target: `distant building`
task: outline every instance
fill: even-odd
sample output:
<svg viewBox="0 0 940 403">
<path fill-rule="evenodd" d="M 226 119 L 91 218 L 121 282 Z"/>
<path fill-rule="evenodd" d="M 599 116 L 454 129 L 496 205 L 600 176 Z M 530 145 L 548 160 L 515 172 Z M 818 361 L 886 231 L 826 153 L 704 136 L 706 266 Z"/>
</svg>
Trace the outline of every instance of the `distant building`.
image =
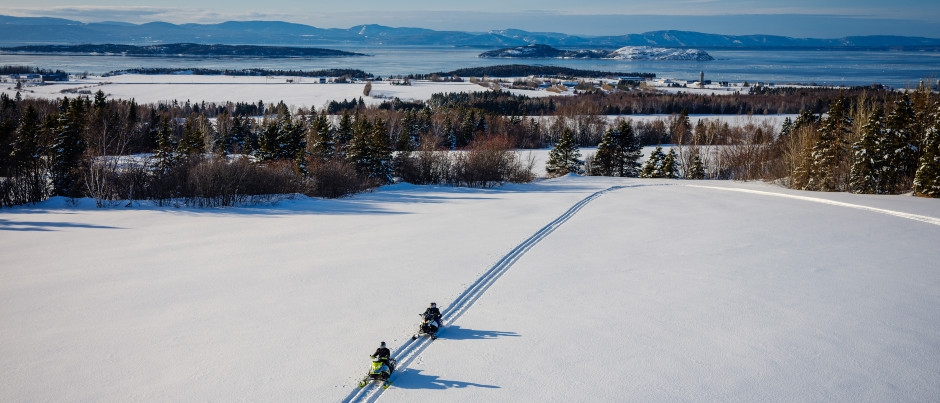
<svg viewBox="0 0 940 403">
<path fill-rule="evenodd" d="M 55 72 L 57 73 L 43 74 L 41 78 L 43 82 L 65 82 L 69 81 L 69 74 L 62 72 Z"/>
</svg>

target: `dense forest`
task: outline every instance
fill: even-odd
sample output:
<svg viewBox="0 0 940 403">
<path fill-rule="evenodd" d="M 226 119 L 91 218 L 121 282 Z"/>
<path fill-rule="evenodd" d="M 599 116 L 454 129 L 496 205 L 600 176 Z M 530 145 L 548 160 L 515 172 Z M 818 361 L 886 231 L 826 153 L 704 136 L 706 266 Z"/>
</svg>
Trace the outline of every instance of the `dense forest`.
<svg viewBox="0 0 940 403">
<path fill-rule="evenodd" d="M 688 179 L 768 180 L 796 189 L 888 194 L 910 193 L 940 197 L 940 114 L 937 94 L 924 87 L 900 93 L 879 88 L 802 88 L 783 91 L 757 90 L 722 96 L 659 92 L 641 87 L 605 92 L 588 90 L 577 95 L 534 99 L 499 90 L 436 95 L 425 102 L 392 100 L 370 107 L 359 100 L 336 102 L 322 110 L 290 109 L 282 103 L 162 103 L 142 106 L 131 100 L 109 99 L 100 91 L 90 98 L 30 99 L 0 96 L 0 205 L 9 206 L 40 201 L 52 196 L 93 197 L 102 205 L 143 200 L 211 206 L 253 202 L 284 193 L 339 197 L 398 181 L 466 186 L 486 186 L 533 179 L 531 162 L 522 161 L 512 149 L 559 147 L 549 173 L 574 172 L 594 175 L 665 177 Z M 734 127 L 719 119 L 700 119 L 693 126 L 689 114 L 736 114 L 756 116 L 783 113 L 798 115 L 781 128 L 758 118 Z M 659 150 L 648 158 L 649 167 L 639 166 L 640 146 L 674 144 L 669 153 Z M 576 148 L 597 146 L 597 152 L 582 159 Z M 663 118 L 631 120 L 631 114 L 664 114 Z"/>
</svg>

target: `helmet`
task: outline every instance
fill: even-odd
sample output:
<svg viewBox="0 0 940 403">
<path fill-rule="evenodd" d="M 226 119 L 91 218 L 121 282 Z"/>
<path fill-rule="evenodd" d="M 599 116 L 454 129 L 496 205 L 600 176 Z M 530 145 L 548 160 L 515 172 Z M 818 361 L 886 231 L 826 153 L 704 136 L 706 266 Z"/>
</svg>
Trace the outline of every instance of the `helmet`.
<svg viewBox="0 0 940 403">
<path fill-rule="evenodd" d="M 436 307 L 436 303 L 435 302 L 431 302 L 430 305 L 432 307 Z"/>
<path fill-rule="evenodd" d="M 380 347 L 386 347 L 386 344 L 383 340 L 380 344 Z"/>
</svg>

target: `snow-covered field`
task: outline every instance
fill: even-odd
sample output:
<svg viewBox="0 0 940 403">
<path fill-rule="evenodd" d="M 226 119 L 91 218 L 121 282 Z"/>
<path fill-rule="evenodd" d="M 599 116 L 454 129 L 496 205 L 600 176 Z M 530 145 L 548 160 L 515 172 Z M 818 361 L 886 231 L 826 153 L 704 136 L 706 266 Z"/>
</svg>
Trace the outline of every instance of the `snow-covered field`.
<svg viewBox="0 0 940 403">
<path fill-rule="evenodd" d="M 112 99 L 132 99 L 141 104 L 175 101 L 182 103 L 189 101 L 193 103 L 210 102 L 222 103 L 230 102 L 256 103 L 260 100 L 266 103 L 275 103 L 282 101 L 289 106 L 322 108 L 331 101 L 356 100 L 361 97 L 366 104 L 373 105 L 395 97 L 405 100 L 427 100 L 435 93 L 488 91 L 485 87 L 467 81 L 460 83 L 416 80 L 410 85 L 394 85 L 388 80 L 373 82 L 370 96 L 362 95 L 366 83 L 319 83 L 319 79 L 308 77 L 195 75 L 187 74 L 149 75 L 127 74 L 104 77 L 92 76 L 67 82 L 49 83 L 45 85 L 27 85 L 20 95 L 27 97 L 51 99 L 66 96 L 73 97 L 83 94 L 90 96 L 100 90 Z M 533 97 L 558 95 L 547 91 L 510 90 Z M 0 83 L 0 91 L 11 97 L 15 96 L 16 90 L 10 82 Z"/>
<path fill-rule="evenodd" d="M 219 209 L 187 209 L 146 207 L 97 209 L 87 199 L 72 207 L 62 199 L 0 211 L 0 401 L 369 401 L 380 397 L 382 401 L 935 401 L 940 394 L 940 204 L 936 199 L 791 191 L 760 183 L 568 177 L 488 189 L 393 185 L 343 200 L 295 199 L 268 206 Z M 387 341 L 404 362 L 390 390 L 365 396 L 354 385 L 368 367 L 368 357 L 380 341 Z M 444 308 L 446 326 L 439 340 L 408 343 L 422 311 L 433 300 Z"/>
</svg>

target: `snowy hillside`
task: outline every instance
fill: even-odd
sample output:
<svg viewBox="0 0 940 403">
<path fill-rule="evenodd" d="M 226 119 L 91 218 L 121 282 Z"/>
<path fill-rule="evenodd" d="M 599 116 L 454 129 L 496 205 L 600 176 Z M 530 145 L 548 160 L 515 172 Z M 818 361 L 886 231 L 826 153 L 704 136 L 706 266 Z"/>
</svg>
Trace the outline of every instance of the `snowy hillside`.
<svg viewBox="0 0 940 403">
<path fill-rule="evenodd" d="M 933 401 L 940 395 L 940 270 L 940 204 L 935 199 L 791 191 L 760 183 L 568 177 L 487 189 L 395 185 L 343 200 L 293 199 L 270 206 L 217 209 L 158 208 L 143 206 L 97 209 L 86 199 L 74 207 L 63 198 L 0 212 L 0 401 L 390 401 Z M 355 387 L 379 341 L 385 341 L 404 361 L 390 389 L 361 391 Z M 409 344 L 420 314 L 431 300 L 442 306 L 446 326 L 437 341 Z"/>
<path fill-rule="evenodd" d="M 709 61 L 715 59 L 706 52 L 696 49 L 669 48 L 642 46 L 625 46 L 613 51 L 608 50 L 590 49 L 562 50 L 543 44 L 531 44 L 529 45 L 498 49 L 481 53 L 478 57 L 487 58 L 555 58 L 578 59 L 603 59 L 626 60 L 681 61 L 685 60 L 698 61 Z"/>
<path fill-rule="evenodd" d="M 614 51 L 607 57 L 611 59 L 630 60 L 676 60 L 707 61 L 715 59 L 705 51 L 696 49 L 666 48 L 639 46 L 625 46 Z"/>
</svg>

